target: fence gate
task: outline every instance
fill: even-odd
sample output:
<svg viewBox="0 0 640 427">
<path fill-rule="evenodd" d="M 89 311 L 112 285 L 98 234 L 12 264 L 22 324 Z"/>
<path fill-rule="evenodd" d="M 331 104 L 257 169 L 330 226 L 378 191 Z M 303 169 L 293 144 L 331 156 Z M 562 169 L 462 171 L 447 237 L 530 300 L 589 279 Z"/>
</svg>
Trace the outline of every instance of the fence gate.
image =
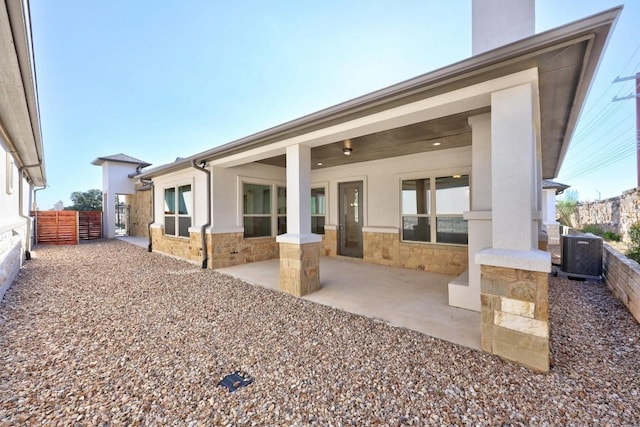
<svg viewBox="0 0 640 427">
<path fill-rule="evenodd" d="M 37 211 L 36 214 L 37 243 L 74 244 L 78 244 L 78 212 L 74 211 Z"/>
<path fill-rule="evenodd" d="M 78 211 L 78 234 L 80 240 L 87 240 L 98 239 L 102 237 L 102 211 Z"/>
</svg>

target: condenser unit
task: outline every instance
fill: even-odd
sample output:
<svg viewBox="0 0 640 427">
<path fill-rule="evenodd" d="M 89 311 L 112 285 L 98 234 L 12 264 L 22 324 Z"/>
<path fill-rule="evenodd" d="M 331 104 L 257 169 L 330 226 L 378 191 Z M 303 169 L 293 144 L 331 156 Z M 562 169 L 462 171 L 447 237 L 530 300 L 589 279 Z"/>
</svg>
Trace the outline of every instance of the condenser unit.
<svg viewBox="0 0 640 427">
<path fill-rule="evenodd" d="M 602 274 L 603 246 L 603 238 L 591 234 L 583 234 L 579 235 L 561 235 L 561 269 L 566 275 L 585 278 L 595 278 L 600 279 Z"/>
</svg>

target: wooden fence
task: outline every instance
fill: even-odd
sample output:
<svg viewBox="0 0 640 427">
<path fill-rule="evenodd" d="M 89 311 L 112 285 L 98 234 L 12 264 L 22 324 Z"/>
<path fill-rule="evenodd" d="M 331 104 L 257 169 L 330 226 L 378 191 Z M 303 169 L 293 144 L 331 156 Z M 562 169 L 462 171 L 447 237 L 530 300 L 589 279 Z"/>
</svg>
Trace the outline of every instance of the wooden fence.
<svg viewBox="0 0 640 427">
<path fill-rule="evenodd" d="M 102 212 L 96 211 L 36 211 L 36 238 L 37 243 L 48 244 L 56 244 L 60 245 L 67 244 L 76 245 L 80 239 L 85 240 L 100 238 L 102 237 Z"/>
<path fill-rule="evenodd" d="M 88 240 L 97 239 L 102 237 L 102 211 L 80 211 L 78 214 L 78 232 L 80 240 Z"/>
</svg>

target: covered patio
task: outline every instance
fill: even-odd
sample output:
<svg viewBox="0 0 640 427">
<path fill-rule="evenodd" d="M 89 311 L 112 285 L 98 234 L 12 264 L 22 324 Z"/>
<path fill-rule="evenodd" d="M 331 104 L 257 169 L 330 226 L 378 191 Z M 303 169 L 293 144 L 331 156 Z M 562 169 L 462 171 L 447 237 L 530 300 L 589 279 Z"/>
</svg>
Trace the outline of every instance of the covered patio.
<svg viewBox="0 0 640 427">
<path fill-rule="evenodd" d="M 474 349 L 480 349 L 480 313 L 453 307 L 448 305 L 448 284 L 453 276 L 370 264 L 347 258 L 320 257 L 320 290 L 303 297 L 304 299 L 385 322 L 394 326 L 410 329 L 438 338 Z M 264 261 L 217 269 L 216 271 L 257 285 L 279 290 L 279 259 Z"/>
</svg>

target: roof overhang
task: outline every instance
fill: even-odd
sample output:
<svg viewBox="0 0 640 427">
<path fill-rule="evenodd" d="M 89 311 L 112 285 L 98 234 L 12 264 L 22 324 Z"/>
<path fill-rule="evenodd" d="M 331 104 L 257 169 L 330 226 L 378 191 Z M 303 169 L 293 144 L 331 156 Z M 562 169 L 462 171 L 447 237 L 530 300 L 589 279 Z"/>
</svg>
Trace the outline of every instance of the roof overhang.
<svg viewBox="0 0 640 427">
<path fill-rule="evenodd" d="M 299 140 L 300 136 L 419 101 L 436 97 L 490 81 L 536 70 L 538 74 L 543 178 L 550 179 L 557 175 L 566 152 L 578 118 L 612 29 L 622 9 L 620 6 L 563 26 L 527 38 L 481 54 L 437 70 L 317 112 L 178 161 L 146 171 L 140 176 L 150 178 L 189 167 L 192 160 L 213 162 L 263 147 Z M 482 106 L 476 105 L 469 108 L 478 108 Z"/>
<path fill-rule="evenodd" d="M 28 2 L 19 0 L 4 0 L 0 6 L 0 55 L 2 62 L 0 73 L 0 136 L 8 151 L 13 154 L 33 184 L 39 186 L 46 186 L 46 180 L 37 95 L 36 77 L 33 57 Z"/>
</svg>

